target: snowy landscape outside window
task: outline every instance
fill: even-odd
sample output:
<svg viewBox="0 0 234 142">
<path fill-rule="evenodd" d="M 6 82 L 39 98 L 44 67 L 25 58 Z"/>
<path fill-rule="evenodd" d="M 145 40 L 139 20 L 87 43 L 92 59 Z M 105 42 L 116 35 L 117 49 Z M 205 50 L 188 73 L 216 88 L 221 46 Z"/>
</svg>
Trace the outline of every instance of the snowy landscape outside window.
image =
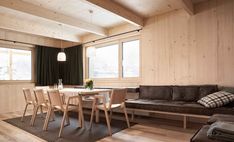
<svg viewBox="0 0 234 142">
<path fill-rule="evenodd" d="M 0 47 L 0 80 L 31 80 L 32 78 L 31 71 L 32 73 L 31 64 L 32 63 L 31 58 L 32 54 L 30 50 L 26 50 L 16 49 L 6 48 Z"/>
</svg>

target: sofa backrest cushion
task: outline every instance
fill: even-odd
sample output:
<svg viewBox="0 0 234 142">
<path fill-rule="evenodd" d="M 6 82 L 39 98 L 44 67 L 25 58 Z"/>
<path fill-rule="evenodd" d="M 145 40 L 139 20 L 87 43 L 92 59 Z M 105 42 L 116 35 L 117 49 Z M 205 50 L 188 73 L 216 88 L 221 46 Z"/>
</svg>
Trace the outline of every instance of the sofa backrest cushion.
<svg viewBox="0 0 234 142">
<path fill-rule="evenodd" d="M 208 95 L 218 91 L 218 86 L 216 85 L 201 85 L 199 90 L 199 94 L 200 94 L 198 99 L 200 99 Z"/>
<path fill-rule="evenodd" d="M 231 87 L 221 86 L 219 89 L 223 91 L 224 91 L 234 94 L 234 87 Z"/>
<path fill-rule="evenodd" d="M 172 90 L 171 86 L 140 86 L 139 95 L 139 99 L 143 99 L 158 100 L 171 100 L 172 98 Z"/>
<path fill-rule="evenodd" d="M 173 96 L 172 100 L 177 101 L 196 101 L 198 100 L 199 92 L 199 86 L 174 86 L 173 89 Z"/>
</svg>

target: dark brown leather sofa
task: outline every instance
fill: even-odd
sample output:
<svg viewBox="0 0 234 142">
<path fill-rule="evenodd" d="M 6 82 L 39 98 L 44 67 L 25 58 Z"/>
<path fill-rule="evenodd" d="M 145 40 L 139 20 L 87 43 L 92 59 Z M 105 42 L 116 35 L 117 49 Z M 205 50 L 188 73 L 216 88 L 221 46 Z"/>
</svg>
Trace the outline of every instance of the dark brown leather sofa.
<svg viewBox="0 0 234 142">
<path fill-rule="evenodd" d="M 187 127 L 187 123 L 188 117 L 207 118 L 214 114 L 220 113 L 221 114 L 234 114 L 234 103 L 231 103 L 225 106 L 217 108 L 207 108 L 197 103 L 199 99 L 209 94 L 216 92 L 220 90 L 224 90 L 230 92 L 230 88 L 219 87 L 219 89 L 217 85 L 207 85 L 173 86 L 145 86 L 141 85 L 138 90 L 139 94 L 139 98 L 134 100 L 126 100 L 126 106 L 129 111 L 132 111 L 132 121 L 134 118 L 134 113 L 140 111 L 154 113 L 159 113 L 171 115 L 177 115 L 183 117 L 183 126 L 185 130 Z M 231 93 L 234 93 L 234 89 L 231 87 Z"/>
<path fill-rule="evenodd" d="M 140 86 L 139 89 L 139 99 L 126 101 L 126 104 L 127 108 L 134 109 L 140 109 L 152 111 L 160 111 L 178 113 L 188 114 L 201 115 L 205 115 L 210 116 L 213 114 L 219 113 L 226 114 L 234 114 L 234 110 L 230 104 L 223 107 L 216 108 L 212 109 L 206 108 L 203 106 L 197 103 L 197 100 L 207 95 L 218 91 L 219 90 L 217 85 L 201 85 L 199 86 Z"/>
</svg>

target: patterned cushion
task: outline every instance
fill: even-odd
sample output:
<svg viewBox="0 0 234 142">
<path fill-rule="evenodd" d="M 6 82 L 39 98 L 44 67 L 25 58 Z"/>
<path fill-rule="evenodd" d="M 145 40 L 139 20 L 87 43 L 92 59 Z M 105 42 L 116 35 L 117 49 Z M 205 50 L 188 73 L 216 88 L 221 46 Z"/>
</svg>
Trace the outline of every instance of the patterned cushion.
<svg viewBox="0 0 234 142">
<path fill-rule="evenodd" d="M 208 108 L 214 108 L 223 106 L 233 101 L 234 101 L 234 94 L 232 94 L 228 92 L 222 91 L 218 91 L 220 92 L 216 92 L 212 94 L 208 95 L 204 97 L 199 100 L 198 99 L 198 103 L 199 103 L 204 106 Z"/>
</svg>

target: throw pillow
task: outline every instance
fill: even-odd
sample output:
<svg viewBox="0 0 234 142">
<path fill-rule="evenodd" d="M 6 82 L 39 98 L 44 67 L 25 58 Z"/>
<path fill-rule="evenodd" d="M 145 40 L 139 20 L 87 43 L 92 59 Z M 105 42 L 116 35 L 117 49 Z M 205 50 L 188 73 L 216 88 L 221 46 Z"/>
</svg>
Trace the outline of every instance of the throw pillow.
<svg viewBox="0 0 234 142">
<path fill-rule="evenodd" d="M 198 103 L 208 108 L 214 108 L 223 106 L 233 101 L 234 101 L 234 94 L 232 94 L 228 92 L 222 91 L 218 91 L 220 92 L 216 92 L 211 94 L 204 97 L 199 100 L 198 99 Z"/>
</svg>

